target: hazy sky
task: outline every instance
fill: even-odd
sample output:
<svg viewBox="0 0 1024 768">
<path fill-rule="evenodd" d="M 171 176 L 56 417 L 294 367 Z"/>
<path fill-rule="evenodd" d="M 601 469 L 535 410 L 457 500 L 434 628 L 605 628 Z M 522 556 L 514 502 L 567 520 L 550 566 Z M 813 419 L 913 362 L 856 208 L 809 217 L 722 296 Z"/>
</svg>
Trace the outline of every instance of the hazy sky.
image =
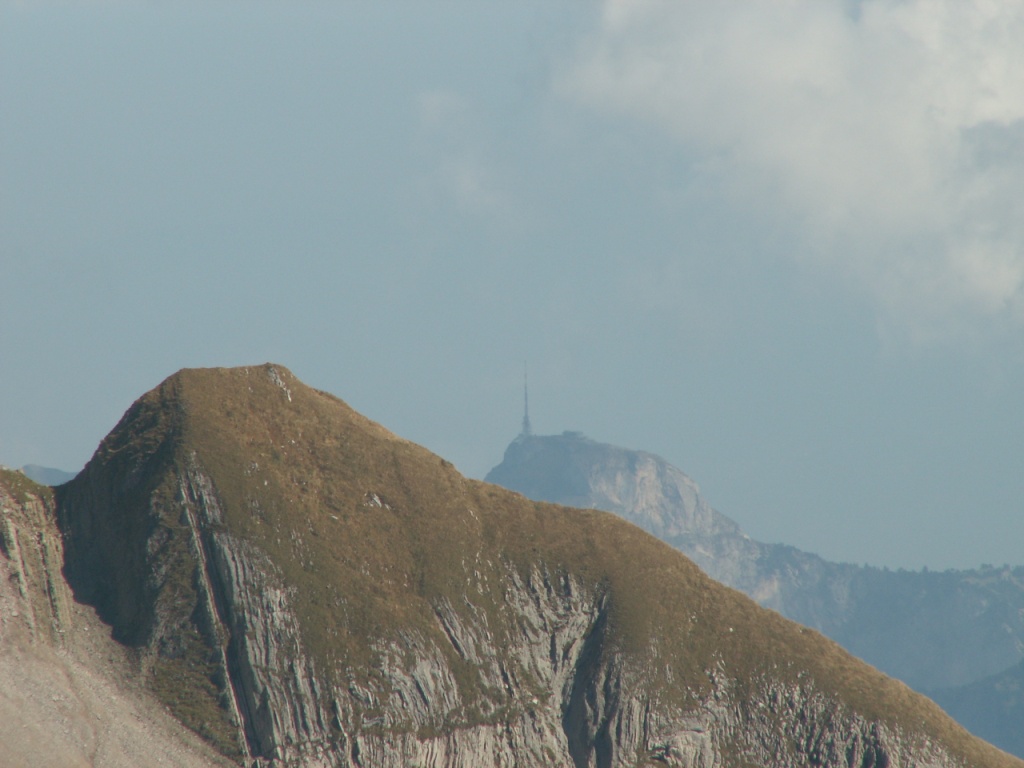
<svg viewBox="0 0 1024 768">
<path fill-rule="evenodd" d="M 692 475 L 713 505 L 762 540 L 787 542 L 834 559 L 916 569 L 1024 562 L 1024 2 L 1016 0 L 726 0 L 569 2 L 44 3 L 0 2 L 0 462 L 79 469 L 134 399 L 181 367 L 279 363 L 393 430 L 449 458 L 468 475 L 482 478 L 520 428 L 524 360 L 529 364 L 531 415 L 537 433 L 579 430 L 598 440 L 656 452 Z"/>
</svg>

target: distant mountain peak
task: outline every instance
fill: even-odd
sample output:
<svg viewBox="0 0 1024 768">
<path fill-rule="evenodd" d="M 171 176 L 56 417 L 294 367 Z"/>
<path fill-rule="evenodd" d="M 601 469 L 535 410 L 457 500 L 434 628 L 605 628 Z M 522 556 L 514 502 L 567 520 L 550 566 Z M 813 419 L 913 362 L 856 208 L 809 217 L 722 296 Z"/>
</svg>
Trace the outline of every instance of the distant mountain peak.
<svg viewBox="0 0 1024 768">
<path fill-rule="evenodd" d="M 685 534 L 713 535 L 722 532 L 740 533 L 736 523 L 712 509 L 701 496 L 699 488 L 692 479 L 657 455 L 640 451 L 632 451 L 588 438 L 581 432 L 568 430 L 556 435 L 519 435 L 507 448 L 502 462 L 488 473 L 485 480 L 517 491 L 531 498 L 572 506 L 601 509 L 614 512 L 660 538 L 666 539 Z"/>
<path fill-rule="evenodd" d="M 29 464 L 22 467 L 21 471 L 28 477 L 39 484 L 47 486 L 56 486 L 67 482 L 74 478 L 76 473 L 48 467 L 33 464 Z"/>
<path fill-rule="evenodd" d="M 820 630 L 871 663 L 924 691 L 955 688 L 979 680 L 980 684 L 943 694 L 953 713 L 970 723 L 987 722 L 986 730 L 1002 747 L 1024 753 L 1020 732 L 1024 698 L 1001 692 L 1002 714 L 994 718 L 995 706 L 979 709 L 976 702 L 997 697 L 989 676 L 1009 670 L 993 680 L 1019 682 L 1023 677 L 1020 666 L 1024 644 L 1024 568 L 936 573 L 892 571 L 832 562 L 790 546 L 753 541 L 732 520 L 714 511 L 703 499 L 695 482 L 656 455 L 596 442 L 575 431 L 559 435 L 518 437 L 506 449 L 503 460 L 485 479 L 517 491 L 532 499 L 614 512 L 679 549 L 713 577 L 790 618 Z"/>
</svg>

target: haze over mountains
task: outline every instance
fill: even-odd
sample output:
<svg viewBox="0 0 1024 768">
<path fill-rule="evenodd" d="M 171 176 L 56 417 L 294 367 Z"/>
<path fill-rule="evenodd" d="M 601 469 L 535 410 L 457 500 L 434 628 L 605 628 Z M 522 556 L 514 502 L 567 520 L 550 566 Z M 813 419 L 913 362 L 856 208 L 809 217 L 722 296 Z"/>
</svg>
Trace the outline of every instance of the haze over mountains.
<svg viewBox="0 0 1024 768">
<path fill-rule="evenodd" d="M 748 533 L 842 561 L 944 568 L 1017 561 L 1024 530 L 1020 435 L 1024 433 L 1024 171 L 1023 4 L 1013 1 L 913 2 L 830 0 L 734 5 L 717 2 L 513 2 L 373 3 L 0 2 L 0 101 L 3 105 L 0 324 L 0 462 L 80 469 L 131 401 L 180 367 L 287 359 L 305 378 L 481 478 L 504 450 L 524 357 L 539 388 L 537 423 L 560 424 L 676 459 L 727 513 L 757 509 L 781 532 L 776 538 L 742 519 Z"/>
<path fill-rule="evenodd" d="M 70 598 L 94 609 L 111 630 L 81 662 L 119 691 L 126 685 L 95 661 L 126 648 L 144 700 L 161 704 L 230 760 L 247 765 L 280 766 L 665 766 L 1018 766 L 1022 763 L 967 734 L 929 701 L 841 650 L 837 645 L 711 580 L 683 555 L 611 514 L 534 502 L 498 487 L 463 478 L 444 460 L 367 420 L 330 395 L 308 388 L 283 367 L 182 370 L 134 403 L 79 476 L 52 492 L 12 472 L 0 476 L 2 636 L 5 658 L 51 658 L 86 634 Z M 219 760 L 178 734 L 153 745 L 173 765 L 210 765 Z M 51 740 L 12 743 L 10 754 L 38 757 L 35 764 L 74 764 L 50 753 Z M 113 749 L 89 749 L 78 763 L 114 766 Z M 122 744 L 101 728 L 90 746 Z M 4 686 L 0 701 L 16 701 L 23 689 Z"/>
<path fill-rule="evenodd" d="M 1024 756 L 1024 707 L 1021 700 L 1022 658 L 1024 651 L 1024 567 L 983 567 L 975 570 L 934 572 L 896 571 L 831 562 L 789 546 L 752 541 L 734 521 L 712 509 L 689 477 L 656 455 L 595 442 L 576 432 L 538 437 L 525 432 L 508 446 L 503 460 L 485 478 L 538 500 L 615 512 L 681 550 L 711 576 L 796 621 L 818 629 L 879 669 L 937 697 L 958 719 L 1003 748 Z"/>
</svg>

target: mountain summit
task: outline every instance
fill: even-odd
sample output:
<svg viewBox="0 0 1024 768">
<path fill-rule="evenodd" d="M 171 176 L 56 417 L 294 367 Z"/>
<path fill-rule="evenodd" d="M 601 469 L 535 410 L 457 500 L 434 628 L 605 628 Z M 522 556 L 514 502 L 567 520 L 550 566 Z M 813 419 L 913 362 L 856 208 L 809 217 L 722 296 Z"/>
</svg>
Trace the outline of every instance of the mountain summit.
<svg viewBox="0 0 1024 768">
<path fill-rule="evenodd" d="M 74 481 L 53 490 L 67 577 L 76 600 L 93 605 L 119 643 L 131 649 L 145 688 L 180 720 L 238 763 L 265 766 L 481 767 L 758 766 L 1021 766 L 1019 762 L 969 735 L 929 701 L 855 659 L 817 633 L 798 626 L 710 579 L 681 554 L 612 514 L 533 502 L 503 488 L 462 478 L 451 464 L 362 417 L 335 397 L 305 386 L 280 365 L 181 371 L 135 402 Z M 16 530 L 19 518 L 4 506 L 4 531 Z"/>
<path fill-rule="evenodd" d="M 488 473 L 485 480 L 517 491 L 532 499 L 550 501 L 569 506 L 601 509 L 613 512 L 664 540 L 669 541 L 678 536 L 742 536 L 737 523 L 712 509 L 703 498 L 696 483 L 681 471 L 654 454 L 629 450 L 591 440 L 581 433 L 568 431 L 559 435 L 537 436 L 523 432 L 507 447 L 503 461 Z"/>
</svg>

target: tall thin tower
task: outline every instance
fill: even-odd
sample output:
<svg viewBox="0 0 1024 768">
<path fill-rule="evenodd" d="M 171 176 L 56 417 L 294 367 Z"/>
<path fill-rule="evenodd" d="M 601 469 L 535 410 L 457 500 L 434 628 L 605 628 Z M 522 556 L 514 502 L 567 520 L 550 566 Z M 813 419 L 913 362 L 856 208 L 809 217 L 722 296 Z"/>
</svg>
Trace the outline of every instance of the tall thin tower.
<svg viewBox="0 0 1024 768">
<path fill-rule="evenodd" d="M 532 432 L 529 416 L 528 401 L 528 386 L 526 365 L 524 362 L 524 412 L 521 435 L 524 436 L 530 436 Z"/>
</svg>

